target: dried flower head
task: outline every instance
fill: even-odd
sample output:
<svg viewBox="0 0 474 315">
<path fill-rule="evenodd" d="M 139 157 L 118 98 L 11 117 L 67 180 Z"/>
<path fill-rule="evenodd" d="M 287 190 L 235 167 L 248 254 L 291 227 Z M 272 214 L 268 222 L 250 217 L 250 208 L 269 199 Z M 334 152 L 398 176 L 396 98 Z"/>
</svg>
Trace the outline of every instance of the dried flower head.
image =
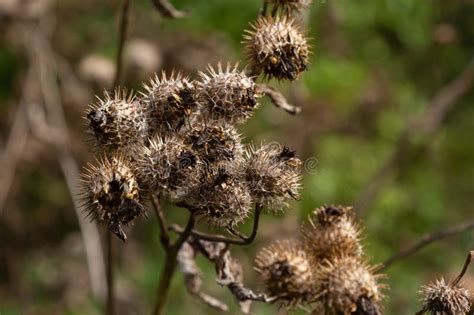
<svg viewBox="0 0 474 315">
<path fill-rule="evenodd" d="M 276 298 L 281 304 L 289 307 L 293 307 L 301 303 L 307 302 L 311 300 L 315 292 L 313 267 L 301 245 L 297 240 L 283 240 L 269 246 L 260 251 L 255 260 L 255 270 L 260 273 L 260 276 L 266 287 L 268 294 Z"/>
<path fill-rule="evenodd" d="M 252 202 L 248 186 L 237 176 L 222 168 L 216 169 L 209 169 L 207 173 L 201 180 L 201 186 L 186 199 L 186 203 L 191 211 L 207 220 L 210 225 L 224 227 L 231 227 L 241 222 L 248 216 Z"/>
<path fill-rule="evenodd" d="M 254 25 L 252 25 L 253 30 L 247 32 L 245 36 L 245 41 L 248 57 L 250 61 L 252 70 L 255 75 L 263 74 L 268 78 L 272 78 L 294 80 L 307 68 L 309 51 L 306 38 L 304 37 L 294 21 L 284 17 L 260 17 Z"/>
<path fill-rule="evenodd" d="M 308 8 L 312 2 L 312 0 L 265 0 L 265 3 L 268 4 L 273 5 L 273 7 L 277 9 L 281 9 L 287 13 L 291 11 L 295 10 L 299 11 Z"/>
<path fill-rule="evenodd" d="M 278 210 L 286 206 L 285 200 L 288 198 L 299 199 L 300 177 L 300 167 L 302 162 L 295 156 L 295 152 L 278 144 L 272 143 L 263 146 L 258 149 L 249 148 L 244 165 L 245 178 L 256 201 L 268 209 L 273 210 Z"/>
<path fill-rule="evenodd" d="M 125 241 L 127 237 L 123 230 L 122 225 L 130 224 L 137 216 L 146 214 L 143 204 L 144 200 L 136 177 L 129 162 L 123 156 L 114 156 L 110 158 L 105 157 L 97 162 L 97 165 L 89 164 L 83 177 L 83 193 L 82 195 L 84 207 L 88 214 L 92 218 L 102 225 L 107 226 L 110 231 L 115 234 L 121 239 Z"/>
<path fill-rule="evenodd" d="M 318 310 L 315 314 L 337 315 L 344 314 L 377 315 L 381 314 L 379 303 L 382 298 L 381 290 L 382 286 L 378 284 L 378 279 L 381 275 L 373 275 L 373 268 L 362 262 L 357 257 L 340 257 L 331 261 L 325 260 L 316 270 L 316 279 L 318 299 Z"/>
<path fill-rule="evenodd" d="M 204 165 L 193 150 L 189 146 L 185 145 L 181 138 L 174 136 L 170 136 L 164 138 L 156 137 L 150 140 L 148 146 L 142 146 L 139 152 L 136 164 L 137 173 L 142 183 L 150 190 L 170 199 L 175 202 L 182 200 L 192 191 L 196 189 L 200 182 L 199 181 L 204 171 Z"/>
<path fill-rule="evenodd" d="M 434 281 L 423 287 L 421 292 L 424 296 L 424 306 L 422 311 L 416 314 L 424 314 L 426 313 L 436 315 L 455 315 L 468 314 L 471 306 L 471 300 L 472 296 L 470 292 L 457 283 L 446 283 L 444 279 L 443 278 Z"/>
<path fill-rule="evenodd" d="M 232 67 L 229 63 L 224 70 L 219 62 L 216 70 L 210 66 L 207 73 L 200 72 L 201 79 L 198 83 L 199 100 L 202 106 L 201 112 L 204 117 L 214 120 L 222 120 L 231 124 L 242 122 L 249 117 L 257 106 L 260 96 L 257 92 L 257 87 L 254 81 L 243 72 L 238 70 L 238 64 Z"/>
<path fill-rule="evenodd" d="M 111 150 L 124 149 L 138 143 L 142 143 L 147 135 L 148 126 L 145 114 L 137 99 L 131 93 L 129 94 L 125 91 L 116 90 L 113 96 L 104 91 L 104 99 L 98 99 L 97 103 L 89 106 L 86 112 L 85 118 L 87 122 L 89 133 L 93 135 L 96 145 L 107 150 Z"/>
<path fill-rule="evenodd" d="M 165 73 L 162 73 L 161 79 L 156 75 L 145 88 L 142 101 L 147 111 L 150 127 L 152 132 L 157 132 L 162 134 L 170 132 L 177 132 L 189 119 L 191 115 L 197 107 L 195 86 L 187 77 L 183 77 L 180 73 L 176 74 L 172 73 L 168 79 Z"/>
<path fill-rule="evenodd" d="M 195 122 L 187 133 L 186 131 L 185 141 L 201 159 L 207 163 L 216 166 L 219 164 L 229 162 L 236 163 L 240 163 L 243 158 L 243 149 L 240 136 L 236 129 L 232 125 L 226 124 L 214 124 L 210 122 Z"/>
<path fill-rule="evenodd" d="M 360 242 L 360 229 L 354 222 L 353 218 L 350 214 L 353 207 L 347 207 L 330 205 L 326 205 L 314 210 L 312 219 L 310 216 L 310 226 L 303 229 L 304 242 L 305 246 L 315 261 L 319 262 L 325 259 L 333 259 L 336 257 L 346 256 L 361 257 L 363 251 Z"/>
</svg>

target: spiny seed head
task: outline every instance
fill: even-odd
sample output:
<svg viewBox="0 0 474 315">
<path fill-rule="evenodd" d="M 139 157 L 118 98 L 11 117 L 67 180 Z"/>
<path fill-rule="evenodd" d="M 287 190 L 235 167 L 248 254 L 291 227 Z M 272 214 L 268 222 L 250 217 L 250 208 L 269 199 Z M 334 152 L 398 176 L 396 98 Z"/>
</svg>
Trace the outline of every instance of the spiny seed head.
<svg viewBox="0 0 474 315">
<path fill-rule="evenodd" d="M 249 117 L 257 106 L 261 95 L 258 94 L 255 82 L 242 71 L 238 71 L 238 63 L 234 66 L 228 64 L 224 70 L 219 62 L 216 70 L 210 66 L 207 73 L 200 72 L 200 81 L 197 83 L 198 87 L 199 101 L 201 105 L 201 113 L 204 117 L 219 121 L 222 120 L 232 124 L 242 122 Z"/>
<path fill-rule="evenodd" d="M 295 10 L 299 11 L 308 8 L 312 2 L 312 0 L 265 0 L 266 3 L 272 5 L 276 8 L 280 8 L 283 10 L 287 13 L 291 11 Z"/>
<path fill-rule="evenodd" d="M 224 227 L 231 227 L 241 222 L 248 216 L 252 201 L 247 185 L 237 176 L 222 168 L 216 169 L 209 169 L 207 173 L 201 180 L 201 186 L 184 201 L 192 207 L 189 207 L 193 212 L 207 220 L 210 225 Z"/>
<path fill-rule="evenodd" d="M 103 99 L 98 98 L 97 103 L 89 106 L 86 111 L 85 118 L 87 122 L 89 132 L 93 137 L 97 146 L 107 150 L 106 151 L 122 149 L 126 153 L 126 148 L 137 143 L 142 143 L 147 135 L 148 125 L 145 113 L 136 98 L 131 93 L 129 94 L 125 91 L 116 90 L 113 96 L 105 91 Z"/>
<path fill-rule="evenodd" d="M 315 290 L 314 281 L 314 269 L 303 248 L 299 242 L 295 240 L 283 240 L 261 250 L 255 260 L 255 270 L 260 273 L 260 276 L 266 287 L 268 294 L 277 298 L 281 304 L 289 307 L 293 307 L 300 303 L 308 302 L 313 295 Z"/>
<path fill-rule="evenodd" d="M 146 215 L 145 209 L 142 204 L 144 200 L 137 179 L 129 162 L 123 156 L 114 156 L 112 157 L 105 157 L 98 161 L 95 165 L 89 164 L 83 177 L 83 188 L 82 195 L 84 208 L 92 218 L 100 224 L 106 226 L 111 232 L 115 234 L 121 239 L 125 241 L 127 237 L 121 226 L 129 224 L 139 215 Z"/>
<path fill-rule="evenodd" d="M 162 134 L 170 132 L 178 132 L 183 125 L 188 122 L 190 117 L 197 107 L 195 84 L 179 73 L 175 75 L 174 72 L 168 78 L 163 71 L 161 78 L 156 75 L 145 88 L 142 101 L 147 110 L 147 114 L 150 120 L 149 124 L 152 132 L 157 132 Z"/>
<path fill-rule="evenodd" d="M 309 51 L 306 38 L 304 37 L 294 21 L 284 17 L 260 17 L 254 25 L 252 25 L 253 30 L 247 32 L 244 39 L 246 46 L 247 54 L 250 61 L 252 70 L 255 75 L 263 74 L 269 79 L 274 77 L 280 80 L 284 79 L 293 80 L 297 79 L 301 72 L 307 68 Z"/>
<path fill-rule="evenodd" d="M 363 251 L 360 242 L 360 230 L 351 215 L 352 207 L 347 207 L 330 205 L 326 205 L 314 210 L 314 217 L 310 217 L 310 226 L 306 226 L 303 230 L 303 243 L 314 260 L 318 262 L 327 259 L 331 260 L 337 257 L 346 256 L 361 257 Z"/>
<path fill-rule="evenodd" d="M 241 138 L 234 126 L 227 124 L 215 124 L 211 122 L 195 122 L 186 133 L 185 138 L 185 144 L 189 145 L 196 154 L 204 161 L 210 165 L 218 166 L 224 163 L 241 163 L 243 156 L 243 148 L 241 142 Z"/>
<path fill-rule="evenodd" d="M 373 268 L 362 262 L 357 257 L 339 257 L 331 261 L 327 260 L 320 264 L 316 271 L 315 282 L 317 286 L 317 292 L 319 307 L 320 311 L 316 314 L 338 315 L 343 314 L 380 315 L 381 311 L 379 306 L 379 302 L 382 298 L 381 290 L 382 286 L 378 284 L 379 275 L 373 275 Z"/>
<path fill-rule="evenodd" d="M 204 171 L 204 165 L 193 150 L 189 146 L 185 145 L 181 138 L 176 136 L 169 136 L 164 138 L 156 137 L 150 140 L 148 145 L 141 146 L 136 163 L 137 173 L 142 183 L 150 190 L 170 199 L 171 201 L 176 202 L 183 199 L 199 185 L 199 180 Z"/>
<path fill-rule="evenodd" d="M 471 306 L 471 300 L 472 296 L 469 291 L 458 284 L 449 284 L 442 278 L 434 281 L 423 287 L 421 292 L 424 296 L 424 306 L 421 315 L 426 313 L 436 315 L 455 315 L 468 314 Z"/>
<path fill-rule="evenodd" d="M 269 210 L 279 210 L 287 205 L 285 201 L 288 198 L 299 199 L 300 177 L 300 167 L 302 163 L 295 155 L 295 152 L 285 147 L 273 143 L 261 146 L 259 149 L 250 148 L 247 152 L 246 159 L 243 165 L 244 168 L 245 178 L 256 201 Z"/>
</svg>

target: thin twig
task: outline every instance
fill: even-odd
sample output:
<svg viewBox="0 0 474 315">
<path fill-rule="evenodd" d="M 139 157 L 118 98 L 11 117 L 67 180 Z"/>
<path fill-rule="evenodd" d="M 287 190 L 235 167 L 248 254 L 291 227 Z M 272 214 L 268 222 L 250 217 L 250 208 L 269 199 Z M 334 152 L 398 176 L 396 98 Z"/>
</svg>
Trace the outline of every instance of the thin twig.
<svg viewBox="0 0 474 315">
<path fill-rule="evenodd" d="M 27 27 L 23 30 L 25 50 L 27 51 L 30 63 L 35 71 L 46 109 L 45 120 L 40 123 L 48 124 L 40 127 L 41 131 L 35 129 L 40 126 L 33 121 L 38 117 L 28 116 L 30 129 L 32 127 L 32 134 L 41 140 L 54 146 L 68 188 L 72 199 L 76 216 L 79 224 L 89 270 L 90 281 L 93 294 L 100 299 L 105 298 L 105 264 L 97 226 L 88 221 L 83 215 L 77 198 L 80 194 L 77 183 L 79 172 L 77 164 L 70 150 L 70 141 L 68 135 L 68 129 L 62 107 L 58 83 L 56 79 L 57 69 L 53 52 L 50 46 L 50 40 L 42 27 Z M 28 104 L 28 113 L 32 104 Z M 47 130 L 47 134 L 42 133 Z"/>
<path fill-rule="evenodd" d="M 154 211 L 158 221 L 160 230 L 160 239 L 163 246 L 165 250 L 169 249 L 171 242 L 170 243 L 170 238 L 168 232 L 168 227 L 159 201 L 156 196 L 152 194 L 151 199 Z"/>
<path fill-rule="evenodd" d="M 107 260 L 107 315 L 113 315 L 116 313 L 115 306 L 115 280 L 114 282 L 115 274 L 115 245 L 112 234 L 111 232 L 107 231 L 106 234 Z M 130 0 L 124 0 L 121 12 L 120 20 L 118 45 L 117 50 L 115 74 L 112 88 L 116 88 L 120 83 L 122 78 L 123 58 L 123 52 L 126 40 L 129 22 Z"/>
<path fill-rule="evenodd" d="M 120 22 L 119 38 L 117 54 L 116 61 L 116 70 L 114 79 L 113 88 L 116 88 L 121 82 L 122 77 L 123 61 L 123 52 L 127 36 L 129 22 L 130 0 L 124 0 L 124 1 L 121 13 Z"/>
<path fill-rule="evenodd" d="M 213 242 L 219 242 L 227 244 L 240 245 L 247 245 L 253 242 L 256 236 L 258 231 L 259 223 L 261 212 L 263 208 L 261 205 L 257 204 L 255 209 L 254 222 L 252 230 L 250 236 L 246 237 L 239 233 L 233 230 L 233 234 L 237 234 L 240 239 L 230 239 L 224 236 L 215 234 L 209 234 L 198 231 L 193 229 L 190 235 L 197 239 L 202 240 Z M 170 227 L 170 229 L 178 233 L 183 233 L 183 229 L 179 225 L 173 224 Z"/>
<path fill-rule="evenodd" d="M 20 160 L 28 139 L 29 133 L 27 121 L 25 117 L 25 104 L 30 97 L 30 93 L 33 76 L 33 72 L 30 68 L 24 80 L 22 96 L 18 107 L 16 111 L 15 118 L 12 125 L 9 137 L 4 149 L 1 153 L 1 159 L 2 169 L 0 173 L 0 187 L 3 187 L 0 191 L 0 216 L 5 205 L 12 184 L 14 180 L 18 163 Z"/>
<path fill-rule="evenodd" d="M 114 259 L 115 255 L 114 237 L 110 231 L 106 231 L 106 238 L 107 260 L 107 286 L 108 290 L 107 299 L 107 315 L 115 315 L 115 310 L 114 277 Z"/>
<path fill-rule="evenodd" d="M 270 297 L 261 293 L 256 293 L 252 290 L 244 286 L 243 271 L 242 267 L 239 261 L 231 256 L 229 244 L 218 242 L 210 242 L 192 238 L 190 241 L 195 245 L 194 247 L 200 251 L 207 259 L 215 264 L 215 268 L 218 276 L 216 280 L 218 284 L 227 287 L 238 303 L 242 312 L 247 315 L 250 311 L 250 308 L 252 301 L 258 301 L 268 303 L 275 301 L 276 297 Z"/>
<path fill-rule="evenodd" d="M 463 268 L 458 276 L 452 281 L 450 285 L 453 286 L 455 286 L 459 284 L 467 270 L 467 269 L 470 264 L 472 260 L 474 255 L 474 251 L 470 251 L 463 266 Z"/>
<path fill-rule="evenodd" d="M 425 113 L 420 117 L 413 121 L 408 121 L 398 140 L 394 151 L 371 179 L 359 196 L 355 204 L 355 208 L 358 209 L 359 215 L 363 212 L 367 210 L 368 206 L 375 200 L 382 188 L 388 177 L 407 161 L 407 156 L 414 156 L 428 146 L 434 133 L 439 130 L 443 122 L 459 100 L 471 90 L 474 84 L 474 58 L 458 77 L 440 90 L 433 98 Z M 426 140 L 422 145 L 415 145 L 412 140 L 419 134 L 424 135 Z"/>
<path fill-rule="evenodd" d="M 167 300 L 172 278 L 176 270 L 177 258 L 178 253 L 181 247 L 186 240 L 191 234 L 194 226 L 194 215 L 191 213 L 187 224 L 185 229 L 176 242 L 166 250 L 165 261 L 164 269 L 162 271 L 159 283 L 157 294 L 157 299 L 155 304 L 155 308 L 153 314 L 158 315 L 163 314 L 165 305 Z"/>
<path fill-rule="evenodd" d="M 182 11 L 176 10 L 173 6 L 169 1 L 170 0 L 152 0 L 152 3 L 157 10 L 159 11 L 162 16 L 170 18 L 181 18 L 185 17 L 189 15 L 189 12 Z"/>
<path fill-rule="evenodd" d="M 198 247 L 194 246 L 192 238 L 188 238 L 179 251 L 177 258 L 179 269 L 184 276 L 185 284 L 187 291 L 192 295 L 197 297 L 211 307 L 221 311 L 228 311 L 228 307 L 225 303 L 214 297 L 202 291 L 202 284 L 201 272 L 195 260 L 198 251 Z"/>
<path fill-rule="evenodd" d="M 289 104 L 285 97 L 278 91 L 272 87 L 268 85 L 264 84 L 259 84 L 258 87 L 260 91 L 261 92 L 265 94 L 272 102 L 276 107 L 280 108 L 293 115 L 301 112 L 301 108 L 293 105 Z"/>
<path fill-rule="evenodd" d="M 431 233 L 428 234 L 420 238 L 417 242 L 410 246 L 398 252 L 386 260 L 378 269 L 379 272 L 385 270 L 397 261 L 402 259 L 415 253 L 434 242 L 453 236 L 474 228 L 474 220 L 471 221 Z"/>
</svg>

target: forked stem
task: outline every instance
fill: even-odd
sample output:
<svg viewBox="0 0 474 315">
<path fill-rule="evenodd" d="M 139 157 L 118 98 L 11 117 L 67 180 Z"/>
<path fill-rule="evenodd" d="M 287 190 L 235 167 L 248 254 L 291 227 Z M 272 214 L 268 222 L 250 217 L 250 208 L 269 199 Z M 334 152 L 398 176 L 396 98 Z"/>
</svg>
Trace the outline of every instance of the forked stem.
<svg viewBox="0 0 474 315">
<path fill-rule="evenodd" d="M 228 244 L 239 245 L 247 245 L 252 243 L 257 235 L 259 224 L 260 215 L 263 208 L 260 204 L 256 205 L 254 220 L 253 228 L 251 234 L 247 237 L 243 235 L 239 232 L 232 229 L 228 230 L 233 234 L 240 238 L 238 239 L 232 239 L 221 235 L 211 234 L 204 233 L 196 230 L 191 230 L 190 235 L 197 239 L 202 240 L 213 242 L 220 242 Z M 185 231 L 178 225 L 174 224 L 170 226 L 170 229 L 181 234 Z"/>
</svg>

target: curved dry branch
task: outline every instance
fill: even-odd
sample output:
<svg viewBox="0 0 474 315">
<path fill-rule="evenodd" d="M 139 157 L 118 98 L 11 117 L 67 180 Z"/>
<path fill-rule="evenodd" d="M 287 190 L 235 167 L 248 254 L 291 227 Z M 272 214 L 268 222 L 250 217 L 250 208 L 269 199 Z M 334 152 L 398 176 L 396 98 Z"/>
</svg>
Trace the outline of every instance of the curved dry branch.
<svg viewBox="0 0 474 315">
<path fill-rule="evenodd" d="M 359 215 L 375 200 L 381 190 L 389 175 L 393 174 L 407 160 L 407 156 L 414 156 L 428 146 L 432 138 L 431 136 L 439 130 L 443 122 L 447 116 L 453 109 L 459 100 L 473 88 L 474 82 L 474 59 L 472 59 L 462 73 L 454 80 L 440 90 L 433 98 L 424 114 L 416 120 L 407 122 L 404 130 L 401 134 L 398 140 L 394 151 L 369 181 L 355 203 L 355 208 L 358 209 Z M 416 145 L 411 141 L 419 134 L 424 135 L 426 140 L 420 145 Z"/>
<path fill-rule="evenodd" d="M 159 11 L 162 16 L 170 18 L 182 18 L 188 16 L 189 14 L 188 12 L 182 11 L 177 10 L 169 1 L 170 0 L 152 0 L 152 3 L 157 10 Z"/>
<path fill-rule="evenodd" d="M 258 86 L 259 90 L 269 98 L 276 107 L 280 108 L 293 115 L 301 112 L 301 108 L 293 105 L 289 104 L 285 97 L 278 91 L 272 87 L 268 85 L 264 84 L 259 84 Z"/>
<path fill-rule="evenodd" d="M 393 255 L 382 263 L 382 264 L 378 269 L 378 271 L 382 271 L 386 269 L 390 266 L 397 261 L 402 259 L 415 253 L 434 242 L 450 237 L 454 236 L 461 233 L 474 228 L 474 220 L 468 222 L 451 227 L 446 228 L 426 235 L 422 237 L 416 242 L 412 245 L 406 248 L 401 250 L 397 253 Z"/>
<path fill-rule="evenodd" d="M 219 242 L 227 244 L 240 245 L 247 245 L 252 243 L 257 235 L 261 213 L 263 209 L 262 205 L 257 204 L 255 209 L 254 222 L 251 234 L 247 237 L 232 229 L 230 230 L 233 234 L 238 236 L 240 239 L 231 239 L 221 235 L 204 233 L 193 229 L 190 235 L 197 239 L 202 240 L 213 242 Z M 180 226 L 176 224 L 172 224 L 169 228 L 175 232 L 182 234 L 183 230 Z"/>
</svg>

